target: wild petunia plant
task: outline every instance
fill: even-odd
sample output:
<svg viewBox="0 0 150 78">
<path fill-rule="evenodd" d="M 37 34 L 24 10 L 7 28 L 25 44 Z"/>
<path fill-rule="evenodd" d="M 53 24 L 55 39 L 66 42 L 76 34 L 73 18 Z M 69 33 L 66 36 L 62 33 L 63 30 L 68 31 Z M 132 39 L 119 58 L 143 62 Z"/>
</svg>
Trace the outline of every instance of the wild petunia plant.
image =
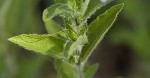
<svg viewBox="0 0 150 78">
<path fill-rule="evenodd" d="M 10 38 L 8 40 L 28 50 L 31 50 L 45 55 L 49 55 L 55 58 L 56 59 L 54 65 L 55 67 L 58 71 L 58 78 L 92 78 L 98 67 L 98 64 L 97 64 L 90 66 L 87 62 L 87 60 L 93 51 L 103 38 L 114 22 L 117 16 L 123 7 L 124 4 L 119 4 L 112 7 L 104 13 L 96 18 L 94 21 L 89 24 L 87 21 L 96 11 L 109 2 L 111 1 L 107 0 L 78 0 L 55 0 L 56 3 L 53 5 L 44 10 L 43 15 L 43 20 L 45 24 L 47 30 L 49 34 L 40 35 L 36 34 L 24 34 Z M 56 18 L 62 20 L 61 23 L 57 23 Z"/>
</svg>

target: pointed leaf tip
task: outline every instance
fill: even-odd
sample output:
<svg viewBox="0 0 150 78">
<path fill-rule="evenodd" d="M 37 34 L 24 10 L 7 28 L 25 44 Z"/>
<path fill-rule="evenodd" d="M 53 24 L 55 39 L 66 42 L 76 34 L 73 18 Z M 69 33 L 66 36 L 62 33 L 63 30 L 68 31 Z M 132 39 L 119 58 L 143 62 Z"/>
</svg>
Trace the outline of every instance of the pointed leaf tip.
<svg viewBox="0 0 150 78">
<path fill-rule="evenodd" d="M 65 59 L 65 58 L 62 51 L 63 51 L 63 45 L 67 42 L 63 39 L 61 38 L 65 36 L 64 35 L 63 33 L 65 32 L 61 31 L 63 32 L 59 32 L 55 34 L 51 35 L 47 34 L 45 35 L 29 34 L 24 34 L 17 36 L 9 38 L 8 40 L 28 50 L 34 51 L 38 53 L 44 54 L 45 55 L 49 55 L 54 57 L 58 59 L 63 59 L 61 58 Z M 63 36 L 60 38 L 58 37 Z"/>
<path fill-rule="evenodd" d="M 116 19 L 119 13 L 122 9 L 124 5 L 123 3 L 121 4 L 119 4 L 112 7 L 103 14 L 101 15 L 89 25 L 89 30 L 88 37 L 89 43 L 86 44 L 82 51 L 81 58 L 82 61 L 86 60 L 90 56 L 92 52 L 101 41 L 104 37 L 105 35 L 112 26 L 112 25 Z"/>
</svg>

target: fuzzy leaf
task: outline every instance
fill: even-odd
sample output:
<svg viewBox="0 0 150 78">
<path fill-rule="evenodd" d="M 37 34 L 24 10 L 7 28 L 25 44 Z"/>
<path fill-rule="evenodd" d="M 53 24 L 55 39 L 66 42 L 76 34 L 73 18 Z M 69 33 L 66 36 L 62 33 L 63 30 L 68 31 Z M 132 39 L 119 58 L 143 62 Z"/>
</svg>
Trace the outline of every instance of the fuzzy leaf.
<svg viewBox="0 0 150 78">
<path fill-rule="evenodd" d="M 75 54 L 76 51 L 77 53 L 78 54 L 80 55 L 83 47 L 85 43 L 87 43 L 88 42 L 87 37 L 86 35 L 81 35 L 76 39 L 78 40 L 74 41 L 70 47 L 70 49 L 68 51 L 68 59 L 70 59 L 70 61 L 74 63 L 78 63 L 79 57 L 78 59 L 78 55 L 76 56 L 76 55 L 71 58 L 70 57 Z"/>
<path fill-rule="evenodd" d="M 81 11 L 82 15 L 81 13 L 82 17 L 85 13 L 88 7 L 90 0 L 85 0 L 83 4 L 82 3 Z"/>
<path fill-rule="evenodd" d="M 65 18 L 69 16 L 69 14 L 71 11 L 68 7 L 67 5 L 59 3 L 58 3 L 54 5 L 53 5 L 48 8 L 44 10 L 43 15 L 43 19 L 46 26 L 47 31 L 50 33 L 55 33 L 61 30 L 62 30 L 62 29 L 61 25 L 57 23 L 57 22 L 53 20 L 54 17 L 59 15 L 61 17 Z"/>
<path fill-rule="evenodd" d="M 88 41 L 87 45 L 86 43 L 85 46 L 82 51 L 81 60 L 83 61 L 89 57 L 92 52 L 104 37 L 105 35 L 111 27 L 119 13 L 123 7 L 124 4 L 121 4 L 114 6 L 108 10 L 103 14 L 100 16 L 94 21 L 89 25 L 89 32 L 87 36 L 88 36 L 89 43 Z"/>
<path fill-rule="evenodd" d="M 61 31 L 62 32 L 55 33 L 57 34 L 49 35 L 50 34 L 45 35 L 29 34 L 30 35 L 24 34 L 10 38 L 8 40 L 16 44 L 21 45 L 19 46 L 26 48 L 24 49 L 30 50 L 46 55 L 50 55 L 57 58 L 61 58 L 65 59 L 63 51 L 64 47 L 64 45 L 66 42 L 63 38 L 67 37 L 66 36 L 65 33 Z"/>
<path fill-rule="evenodd" d="M 88 8 L 87 8 L 85 13 L 83 17 L 85 19 L 90 18 L 92 14 L 94 14 L 96 11 L 97 10 L 101 8 L 103 6 L 107 4 L 113 0 L 106 0 L 106 2 L 105 2 L 102 0 L 93 0 L 95 1 L 91 0 L 90 1 L 88 4 L 85 4 Z M 85 0 L 85 3 L 87 1 L 88 2 L 90 0 Z M 88 5 L 89 6 L 87 6 L 87 5 Z M 86 7 L 85 6 L 85 8 L 86 8 Z"/>
</svg>

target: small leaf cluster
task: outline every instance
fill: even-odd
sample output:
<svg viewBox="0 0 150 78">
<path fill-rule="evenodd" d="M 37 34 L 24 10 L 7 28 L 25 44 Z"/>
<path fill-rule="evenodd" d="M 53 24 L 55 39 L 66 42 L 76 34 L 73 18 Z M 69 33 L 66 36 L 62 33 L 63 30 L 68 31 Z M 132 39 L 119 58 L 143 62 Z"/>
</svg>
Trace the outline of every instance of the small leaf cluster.
<svg viewBox="0 0 150 78">
<path fill-rule="evenodd" d="M 100 16 L 94 21 L 90 24 L 88 26 L 87 21 L 87 19 L 98 9 L 104 5 L 104 2 L 103 4 L 98 0 L 93 1 L 91 0 L 84 0 L 86 1 L 80 0 L 55 0 L 56 4 L 55 4 L 51 6 L 46 9 L 45 10 L 43 14 L 43 19 L 45 23 L 46 26 L 48 26 L 48 32 L 51 33 L 46 35 L 28 34 L 30 35 L 22 34 L 22 35 L 10 38 L 9 40 L 29 50 L 34 50 L 32 51 L 38 52 L 44 54 L 48 54 L 57 58 L 61 59 L 75 63 L 79 63 L 79 59 L 83 60 L 87 58 L 93 50 L 95 47 L 101 40 L 104 36 L 105 34 L 111 26 L 116 17 L 120 11 L 123 5 L 124 4 L 120 4 L 118 5 L 113 7 L 105 13 Z M 66 27 L 62 27 L 61 24 L 57 23 L 54 19 L 57 15 L 63 19 L 63 26 L 65 26 Z"/>
<path fill-rule="evenodd" d="M 55 0 L 55 4 L 45 9 L 43 13 L 43 20 L 45 24 L 47 30 L 49 34 L 40 35 L 34 34 L 24 34 L 10 38 L 9 37 L 9 41 L 10 41 L 21 46 L 28 50 L 31 50 L 45 55 L 49 55 L 53 57 L 62 61 L 65 61 L 64 65 L 69 67 L 68 63 L 74 64 L 69 68 L 73 67 L 72 68 L 73 71 L 74 69 L 74 65 L 85 63 L 92 52 L 104 37 L 105 35 L 111 27 L 120 11 L 122 10 L 123 4 L 119 4 L 115 6 L 112 7 L 104 13 L 96 18 L 94 21 L 89 24 L 87 21 L 95 12 L 103 6 L 111 1 L 111 0 L 106 1 L 108 2 L 100 2 L 100 0 Z M 83 66 L 87 70 L 83 73 L 88 73 L 83 76 L 86 78 L 91 78 L 93 74 L 92 73 L 92 69 L 94 74 L 98 66 L 99 65 L 95 65 L 93 66 L 89 67 Z M 74 74 L 72 70 L 73 75 L 66 77 L 65 76 L 66 75 L 62 75 L 60 76 L 64 76 L 60 78 L 79 78 L 78 77 L 74 77 L 72 76 L 77 76 L 75 72 Z M 61 20 L 61 24 L 59 22 L 55 20 L 59 18 Z M 55 66 L 56 66 L 57 70 L 59 61 Z M 64 68 L 67 72 L 67 68 Z M 71 69 L 68 69 L 68 71 L 71 70 Z"/>
</svg>

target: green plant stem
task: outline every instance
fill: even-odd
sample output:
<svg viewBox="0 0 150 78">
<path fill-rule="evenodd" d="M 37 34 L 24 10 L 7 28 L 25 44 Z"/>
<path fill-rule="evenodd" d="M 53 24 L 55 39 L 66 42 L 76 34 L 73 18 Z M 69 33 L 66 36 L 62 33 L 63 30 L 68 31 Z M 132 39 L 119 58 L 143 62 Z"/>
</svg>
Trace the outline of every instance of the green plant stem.
<svg viewBox="0 0 150 78">
<path fill-rule="evenodd" d="M 80 61 L 77 65 L 77 68 L 78 72 L 77 70 L 79 78 L 84 78 L 82 69 Z"/>
</svg>

